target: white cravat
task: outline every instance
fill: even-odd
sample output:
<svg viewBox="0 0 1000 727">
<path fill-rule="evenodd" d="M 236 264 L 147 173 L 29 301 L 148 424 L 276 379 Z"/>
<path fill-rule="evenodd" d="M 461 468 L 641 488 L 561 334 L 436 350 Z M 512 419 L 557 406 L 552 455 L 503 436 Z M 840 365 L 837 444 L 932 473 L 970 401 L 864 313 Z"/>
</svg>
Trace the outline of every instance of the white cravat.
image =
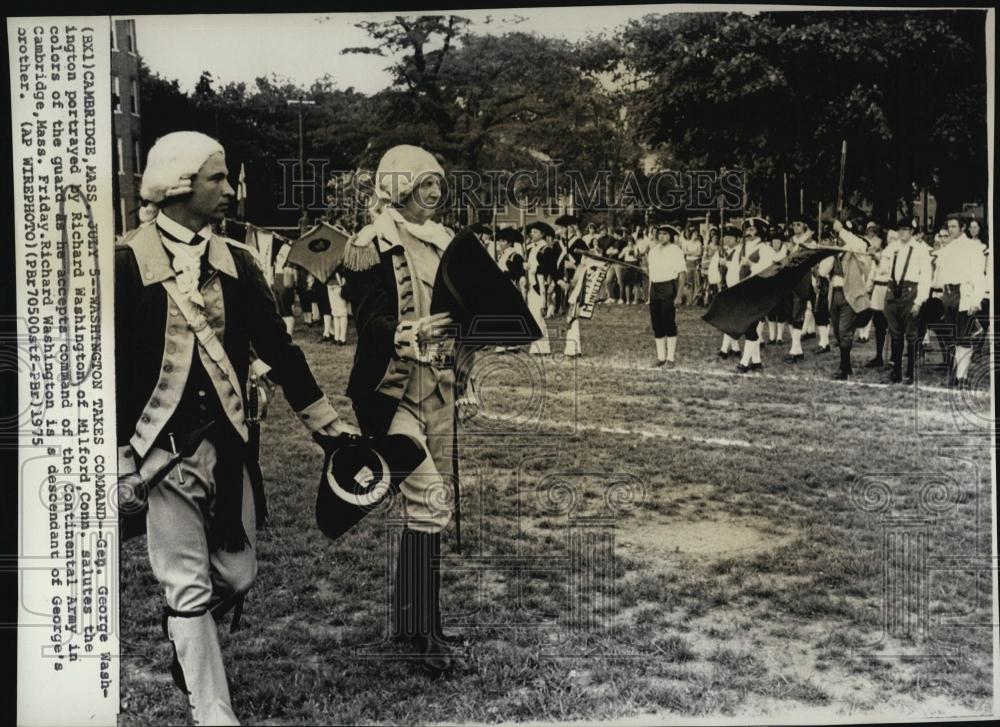
<svg viewBox="0 0 1000 727">
<path fill-rule="evenodd" d="M 448 229 L 439 223 L 429 219 L 419 224 L 406 220 L 398 210 L 390 207 L 387 211 L 396 223 L 402 224 L 411 235 L 423 241 L 434 245 L 442 251 L 446 248 L 452 239 L 452 235 Z"/>
<path fill-rule="evenodd" d="M 196 233 L 160 213 L 157 217 L 156 223 L 161 232 L 161 240 L 164 246 L 172 255 L 172 267 L 176 274 L 178 289 L 183 296 L 199 307 L 204 307 L 204 300 L 198 289 L 201 267 L 201 259 L 207 248 L 208 241 L 211 235 L 211 228 L 206 226 Z M 199 242 L 191 242 L 197 238 Z"/>
</svg>

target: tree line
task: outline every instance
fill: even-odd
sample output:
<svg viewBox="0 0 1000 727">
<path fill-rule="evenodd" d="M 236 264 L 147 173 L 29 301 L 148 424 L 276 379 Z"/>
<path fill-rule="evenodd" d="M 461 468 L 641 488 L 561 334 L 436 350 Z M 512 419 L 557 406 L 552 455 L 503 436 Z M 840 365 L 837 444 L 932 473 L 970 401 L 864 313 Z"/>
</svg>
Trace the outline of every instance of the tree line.
<svg viewBox="0 0 1000 727">
<path fill-rule="evenodd" d="M 233 173 L 246 164 L 250 220 L 260 224 L 296 224 L 298 210 L 282 208 L 288 161 L 299 157 L 298 108 L 288 101 L 303 98 L 316 103 L 302 108 L 305 158 L 328 159 L 328 170 L 373 169 L 384 150 L 399 143 L 417 143 L 438 153 L 448 167 L 471 170 L 544 170 L 557 163 L 589 180 L 609 171 L 613 179 L 648 175 L 660 170 L 741 170 L 747 178 L 746 204 L 755 211 L 783 220 L 787 186 L 790 212 L 835 202 L 842 144 L 848 142 L 844 203 L 869 207 L 876 218 L 891 222 L 925 189 L 937 197 L 939 214 L 959 210 L 964 202 L 985 202 L 987 181 L 985 11 L 696 13 L 649 15 L 577 43 L 520 31 L 495 35 L 472 31 L 470 21 L 458 15 L 407 17 L 361 23 L 371 42 L 343 53 L 380 55 L 390 60 L 391 86 L 370 96 L 338 85 L 327 75 L 306 88 L 274 77 L 221 85 L 206 70 L 190 94 L 142 64 L 140 71 L 144 149 L 167 131 L 185 127 L 210 133 L 225 144 Z M 649 213 L 633 206 L 609 214 L 609 221 L 630 222 Z"/>
</svg>

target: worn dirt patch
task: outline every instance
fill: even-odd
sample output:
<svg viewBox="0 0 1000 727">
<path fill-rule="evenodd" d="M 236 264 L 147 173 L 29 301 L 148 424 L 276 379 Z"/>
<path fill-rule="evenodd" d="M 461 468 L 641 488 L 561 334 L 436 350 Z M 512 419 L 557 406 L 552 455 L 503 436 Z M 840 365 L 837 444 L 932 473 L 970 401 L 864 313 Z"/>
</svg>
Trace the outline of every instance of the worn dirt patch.
<svg viewBox="0 0 1000 727">
<path fill-rule="evenodd" d="M 674 519 L 657 521 L 634 521 L 628 529 L 622 528 L 616 532 L 618 543 L 625 549 L 656 556 L 681 556 L 716 559 L 755 555 L 777 549 L 792 541 L 796 534 L 790 532 L 776 531 L 772 523 L 741 518 L 691 520 L 683 521 Z"/>
</svg>

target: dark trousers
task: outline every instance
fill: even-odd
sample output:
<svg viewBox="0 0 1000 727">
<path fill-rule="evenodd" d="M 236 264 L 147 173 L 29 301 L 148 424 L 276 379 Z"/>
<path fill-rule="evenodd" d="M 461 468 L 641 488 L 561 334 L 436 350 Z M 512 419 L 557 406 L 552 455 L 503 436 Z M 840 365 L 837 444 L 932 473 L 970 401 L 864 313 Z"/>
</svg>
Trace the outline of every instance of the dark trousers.
<svg viewBox="0 0 1000 727">
<path fill-rule="evenodd" d="M 851 350 L 853 344 L 855 325 L 857 314 L 848 303 L 843 293 L 843 288 L 837 286 L 833 291 L 829 314 L 829 318 L 834 341 L 841 349 Z"/>
<path fill-rule="evenodd" d="M 274 292 L 279 312 L 282 317 L 290 317 L 294 315 L 292 307 L 294 303 L 295 291 L 294 287 L 274 286 Z"/>
<path fill-rule="evenodd" d="M 941 298 L 944 310 L 943 327 L 937 327 L 933 329 L 949 356 L 953 355 L 955 346 L 970 347 L 971 343 L 969 338 L 974 317 L 965 312 L 959 311 L 960 299 L 960 294 L 958 286 L 946 285 Z"/>
<path fill-rule="evenodd" d="M 829 280 L 825 278 L 819 278 L 816 286 L 813 310 L 816 326 L 826 326 L 831 324 L 829 301 Z"/>
<path fill-rule="evenodd" d="M 875 333 L 875 358 L 879 361 L 883 360 L 883 354 L 887 335 L 888 325 L 886 317 L 883 311 L 876 311 L 873 311 L 872 319 Z"/>
<path fill-rule="evenodd" d="M 894 374 L 899 375 L 901 372 L 904 343 L 907 351 L 907 375 L 912 376 L 913 372 L 915 348 L 918 337 L 917 322 L 912 308 L 916 298 L 916 284 L 908 283 L 897 288 L 891 286 L 886 296 L 884 313 L 891 341 L 891 356 Z"/>
<path fill-rule="evenodd" d="M 978 321 L 983 332 L 979 345 L 985 345 L 988 349 L 988 336 L 990 324 L 990 298 L 983 298 L 980 305 L 980 312 L 973 318 Z"/>
<path fill-rule="evenodd" d="M 677 336 L 675 301 L 677 290 L 677 284 L 676 280 L 652 283 L 649 303 L 651 320 L 653 331 L 656 338 Z"/>
<path fill-rule="evenodd" d="M 793 289 L 790 302 L 789 319 L 789 323 L 792 329 L 802 330 L 809 301 L 815 299 L 815 293 L 813 288 L 811 275 L 806 274 Z"/>
<path fill-rule="evenodd" d="M 320 315 L 331 315 L 331 307 L 326 284 L 316 284 L 311 290 L 312 301 L 316 302 Z"/>
</svg>

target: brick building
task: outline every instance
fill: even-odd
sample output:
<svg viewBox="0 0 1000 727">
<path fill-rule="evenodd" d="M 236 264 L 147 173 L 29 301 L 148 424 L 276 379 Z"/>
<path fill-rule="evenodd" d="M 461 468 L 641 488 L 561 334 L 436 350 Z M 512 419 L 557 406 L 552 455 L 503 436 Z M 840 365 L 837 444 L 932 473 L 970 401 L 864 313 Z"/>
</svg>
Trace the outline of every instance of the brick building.
<svg viewBox="0 0 1000 727">
<path fill-rule="evenodd" d="M 111 71 L 113 126 L 113 180 L 116 203 L 115 212 L 115 228 L 117 236 L 138 226 L 139 190 L 142 171 L 141 126 L 139 90 L 139 63 L 134 19 L 112 19 Z"/>
</svg>

